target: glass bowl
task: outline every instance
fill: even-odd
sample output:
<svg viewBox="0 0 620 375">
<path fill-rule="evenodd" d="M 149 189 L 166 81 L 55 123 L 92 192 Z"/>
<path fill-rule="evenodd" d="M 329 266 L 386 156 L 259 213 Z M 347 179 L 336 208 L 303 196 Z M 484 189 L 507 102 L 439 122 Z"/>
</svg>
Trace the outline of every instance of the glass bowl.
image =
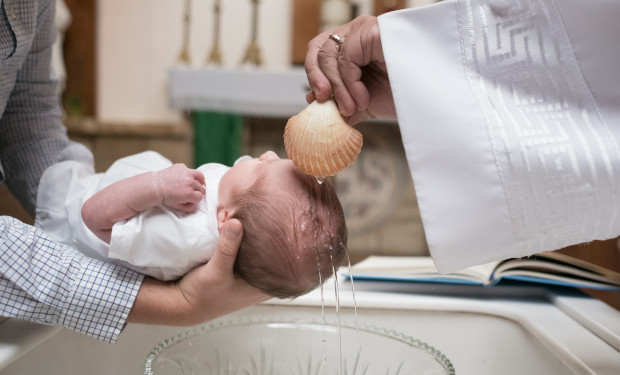
<svg viewBox="0 0 620 375">
<path fill-rule="evenodd" d="M 251 317 L 210 323 L 194 327 L 163 341 L 152 350 L 147 357 L 144 375 L 211 375 L 268 375 L 332 375 L 377 374 L 402 375 L 417 374 L 432 375 L 455 374 L 454 367 L 446 356 L 430 345 L 407 335 L 379 327 L 361 324 L 357 327 L 349 322 L 332 322 L 279 318 Z"/>
</svg>

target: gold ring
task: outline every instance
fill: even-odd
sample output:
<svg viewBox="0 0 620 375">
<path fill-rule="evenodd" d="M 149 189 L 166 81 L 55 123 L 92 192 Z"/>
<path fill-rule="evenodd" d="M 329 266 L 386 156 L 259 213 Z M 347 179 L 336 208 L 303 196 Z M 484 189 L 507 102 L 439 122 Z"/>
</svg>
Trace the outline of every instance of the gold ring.
<svg viewBox="0 0 620 375">
<path fill-rule="evenodd" d="M 329 37 L 329 39 L 331 39 L 337 42 L 336 48 L 339 52 L 340 51 L 340 47 L 343 43 L 344 42 L 344 38 L 340 38 L 338 35 L 334 34 L 330 34 Z"/>
</svg>

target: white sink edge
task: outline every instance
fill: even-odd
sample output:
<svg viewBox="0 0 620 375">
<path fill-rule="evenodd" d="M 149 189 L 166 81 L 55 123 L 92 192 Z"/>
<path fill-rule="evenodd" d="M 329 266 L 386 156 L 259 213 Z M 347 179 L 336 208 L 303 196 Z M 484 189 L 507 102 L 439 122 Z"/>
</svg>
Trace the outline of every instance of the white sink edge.
<svg viewBox="0 0 620 375">
<path fill-rule="evenodd" d="M 57 333 L 63 328 L 59 326 L 49 326 L 16 319 L 8 319 L 0 324 L 0 336 L 2 339 L 0 343 L 0 370 L 1 370 L 27 353 L 31 350 Z"/>
<path fill-rule="evenodd" d="M 620 312 L 608 305 L 596 299 L 584 298 L 566 295 L 559 295 L 551 294 L 550 297 L 554 304 L 567 314 L 580 323 L 610 345 L 620 352 Z"/>
<path fill-rule="evenodd" d="M 370 308 L 462 312 L 488 315 L 511 320 L 525 328 L 577 374 L 598 374 L 601 368 L 610 365 L 620 370 L 620 358 L 616 359 L 617 349 L 613 342 L 620 340 L 620 336 L 607 327 L 606 323 L 620 321 L 620 312 L 595 299 L 571 296 L 559 296 L 547 289 L 532 288 L 533 298 L 508 298 L 504 299 L 474 298 L 440 295 L 395 293 L 360 290 L 356 289 L 355 295 L 358 308 Z M 316 290 L 291 302 L 274 299 L 264 302 L 265 304 L 282 305 L 321 306 L 322 300 L 320 291 Z M 351 290 L 340 288 L 340 307 L 354 308 Z M 326 305 L 332 307 L 336 305 L 332 284 L 326 287 L 323 298 Z M 591 309 L 596 309 L 596 313 L 590 314 Z M 608 353 L 606 357 L 602 352 Z"/>
<path fill-rule="evenodd" d="M 577 374 L 609 373 L 609 369 L 620 369 L 620 359 L 617 355 L 617 348 L 610 352 L 614 342 L 619 339 L 614 324 L 610 327 L 608 323 L 620 323 L 620 313 L 595 299 L 549 293 L 545 302 L 540 293 L 534 293 L 536 298 L 480 298 L 450 295 L 443 295 L 395 293 L 361 290 L 356 290 L 357 307 L 362 308 L 457 312 L 484 314 L 511 320 L 522 326 L 536 338 Z M 13 319 L 0 323 L 0 336 L 3 340 L 0 344 L 0 370 L 15 361 L 35 347 L 63 329 L 59 327 L 47 326 Z M 293 301 L 269 300 L 263 305 L 321 306 L 321 296 L 318 290 Z M 350 308 L 354 306 L 351 291 L 344 287 L 340 291 L 340 306 Z M 324 293 L 325 305 L 333 308 L 335 301 L 332 284 L 327 286 Z M 575 340 L 574 337 L 586 337 L 586 341 Z M 600 371 L 602 366 L 608 366 L 607 371 Z"/>
</svg>

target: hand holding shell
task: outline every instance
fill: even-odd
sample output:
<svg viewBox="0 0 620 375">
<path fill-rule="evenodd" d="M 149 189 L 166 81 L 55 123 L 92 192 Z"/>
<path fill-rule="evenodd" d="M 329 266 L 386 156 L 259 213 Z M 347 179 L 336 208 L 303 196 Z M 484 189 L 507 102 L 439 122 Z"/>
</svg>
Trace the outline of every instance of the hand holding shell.
<svg viewBox="0 0 620 375">
<path fill-rule="evenodd" d="M 361 133 L 348 124 L 339 112 L 336 103 L 332 100 L 328 100 L 322 103 L 315 101 L 302 111 L 288 120 L 284 133 L 284 142 L 287 153 L 294 165 L 306 174 L 321 178 L 334 175 L 348 166 L 356 159 L 361 149 L 363 141 Z"/>
</svg>

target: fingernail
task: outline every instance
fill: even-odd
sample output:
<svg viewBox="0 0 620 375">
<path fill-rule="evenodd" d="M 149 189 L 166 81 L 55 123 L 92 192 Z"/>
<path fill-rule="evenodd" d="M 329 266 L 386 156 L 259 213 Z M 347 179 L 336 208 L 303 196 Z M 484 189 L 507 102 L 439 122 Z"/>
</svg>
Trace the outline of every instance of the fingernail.
<svg viewBox="0 0 620 375">
<path fill-rule="evenodd" d="M 224 227 L 226 234 L 232 237 L 236 237 L 240 235 L 241 233 L 241 227 L 239 224 L 230 222 Z"/>
</svg>

